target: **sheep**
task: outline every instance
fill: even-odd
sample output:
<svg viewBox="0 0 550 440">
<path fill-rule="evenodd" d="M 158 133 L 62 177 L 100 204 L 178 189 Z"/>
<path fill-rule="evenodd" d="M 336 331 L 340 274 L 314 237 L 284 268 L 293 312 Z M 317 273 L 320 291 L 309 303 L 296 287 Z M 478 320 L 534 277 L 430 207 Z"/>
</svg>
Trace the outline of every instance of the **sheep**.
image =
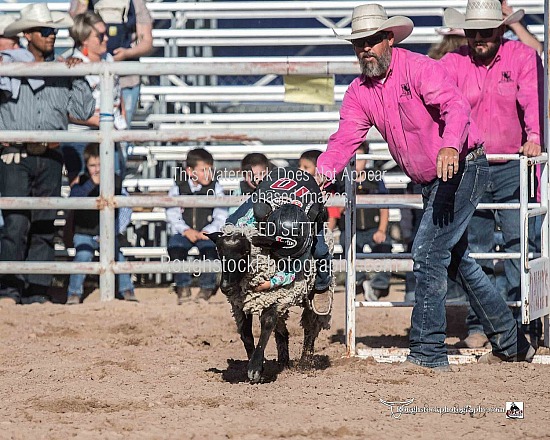
<svg viewBox="0 0 550 440">
<path fill-rule="evenodd" d="M 301 324 L 304 330 L 304 338 L 300 364 L 307 367 L 312 364 L 315 341 L 321 329 L 330 329 L 330 315 L 320 316 L 313 312 L 310 305 L 315 277 L 314 259 L 310 256 L 303 265 L 303 270 L 296 274 L 296 279 L 291 284 L 260 292 L 256 291 L 256 287 L 268 280 L 277 272 L 277 263 L 269 254 L 269 250 L 261 246 L 261 237 L 258 230 L 252 226 L 234 226 L 227 223 L 220 233 L 208 235 L 215 242 L 224 268 L 221 289 L 231 305 L 234 318 L 249 361 L 248 368 L 248 377 L 251 383 L 260 383 L 263 369 L 265 347 L 274 330 L 278 356 L 278 363 L 282 368 L 289 367 L 289 334 L 286 324 L 291 306 L 299 306 L 303 308 Z M 252 331 L 252 317 L 255 314 L 260 316 L 261 333 L 256 346 Z M 334 242 L 332 234 L 325 232 L 325 239 L 332 254 Z M 334 293 L 335 284 L 333 279 L 330 289 L 330 295 Z"/>
</svg>

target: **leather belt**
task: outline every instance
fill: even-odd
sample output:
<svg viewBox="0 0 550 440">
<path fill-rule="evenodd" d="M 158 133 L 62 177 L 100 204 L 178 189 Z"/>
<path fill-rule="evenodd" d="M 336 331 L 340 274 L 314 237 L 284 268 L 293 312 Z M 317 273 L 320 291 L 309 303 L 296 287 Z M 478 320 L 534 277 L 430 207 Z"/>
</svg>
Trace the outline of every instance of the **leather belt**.
<svg viewBox="0 0 550 440">
<path fill-rule="evenodd" d="M 45 153 L 49 149 L 54 149 L 59 147 L 60 143 L 38 142 L 28 142 L 24 143 L 20 143 L 14 144 L 19 147 L 25 148 L 28 155 L 41 155 Z"/>
<path fill-rule="evenodd" d="M 476 148 L 470 151 L 466 157 L 465 158 L 466 161 L 471 161 L 476 159 L 484 155 L 485 155 L 485 151 L 483 145 L 481 145 Z"/>
</svg>

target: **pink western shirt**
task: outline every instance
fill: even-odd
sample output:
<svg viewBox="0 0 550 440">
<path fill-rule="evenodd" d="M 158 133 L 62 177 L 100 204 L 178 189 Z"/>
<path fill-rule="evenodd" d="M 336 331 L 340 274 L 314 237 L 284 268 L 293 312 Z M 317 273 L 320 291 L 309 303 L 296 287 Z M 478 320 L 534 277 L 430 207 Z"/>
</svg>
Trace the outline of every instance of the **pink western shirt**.
<svg viewBox="0 0 550 440">
<path fill-rule="evenodd" d="M 470 123 L 470 107 L 466 99 L 449 79 L 443 67 L 437 62 L 425 56 L 393 47 L 391 64 L 385 82 L 361 76 L 357 78 L 348 87 L 341 107 L 339 129 L 329 138 L 327 151 L 319 157 L 317 167 L 319 172 L 330 178 L 344 169 L 372 126 L 376 127 L 388 144 L 391 155 L 412 180 L 419 183 L 427 183 L 437 178 L 436 161 L 439 150 L 445 147 L 455 148 L 463 159 L 480 140 L 476 135 L 477 131 Z"/>
<path fill-rule="evenodd" d="M 449 73 L 449 79 L 455 83 L 470 103 L 472 110 L 472 119 L 475 123 L 483 140 L 487 153 L 498 154 L 517 154 L 521 146 L 527 141 L 541 145 L 541 135 L 543 76 L 542 62 L 535 50 L 518 41 L 503 40 L 501 45 L 492 63 L 487 67 L 473 60 L 468 46 L 463 46 L 456 51 L 448 54 L 440 61 Z"/>
</svg>

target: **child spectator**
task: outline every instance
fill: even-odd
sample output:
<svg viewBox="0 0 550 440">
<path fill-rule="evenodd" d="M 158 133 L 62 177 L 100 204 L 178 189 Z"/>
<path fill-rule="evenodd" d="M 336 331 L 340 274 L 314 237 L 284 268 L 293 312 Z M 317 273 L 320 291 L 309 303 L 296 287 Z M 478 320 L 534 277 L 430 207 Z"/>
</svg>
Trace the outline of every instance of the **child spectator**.
<svg viewBox="0 0 550 440">
<path fill-rule="evenodd" d="M 235 196 L 252 194 L 255 190 L 259 182 L 262 181 L 269 172 L 270 168 L 270 164 L 268 159 L 263 153 L 249 153 L 241 160 L 241 169 L 243 176 L 242 180 L 239 182 L 239 186 L 233 193 Z M 233 213 L 238 209 L 235 207 L 229 208 L 229 214 Z"/>
<path fill-rule="evenodd" d="M 356 253 L 363 253 L 364 245 L 369 245 L 373 253 L 391 253 L 391 244 L 387 232 L 389 220 L 389 209 L 385 208 L 378 209 L 358 207 L 356 211 Z M 356 293 L 364 294 L 366 301 L 376 301 L 381 297 L 387 296 L 389 292 L 390 273 L 383 271 L 374 274 L 370 280 L 366 279 L 368 274 L 359 272 L 357 277 Z M 356 159 L 356 195 L 375 194 L 387 194 L 388 192 L 381 177 L 380 173 L 369 173 L 368 161 L 364 159 Z M 366 154 L 369 150 L 368 142 L 364 141 L 358 149 L 356 154 Z M 345 223 L 344 215 L 342 215 L 339 222 L 339 228 L 343 232 Z M 341 234 L 340 241 L 345 249 L 345 235 Z"/>
<path fill-rule="evenodd" d="M 205 234 L 219 231 L 224 224 L 228 215 L 227 208 L 185 208 L 173 207 L 166 210 L 167 220 L 170 226 L 172 235 L 168 244 L 168 252 L 171 260 L 185 261 L 191 248 L 196 246 L 204 259 L 215 260 L 217 256 L 217 251 L 214 243 Z M 223 188 L 215 178 L 212 155 L 203 148 L 190 150 L 186 159 L 185 178 L 181 179 L 175 176 L 176 182 L 169 192 L 169 196 L 187 195 L 208 196 L 224 196 Z M 174 277 L 176 294 L 180 305 L 187 299 L 191 297 L 191 285 L 192 279 L 190 273 L 176 273 Z M 216 273 L 203 273 L 199 278 L 200 291 L 197 298 L 207 300 L 217 291 Z"/>
<path fill-rule="evenodd" d="M 94 255 L 94 251 L 99 249 L 99 212 L 86 210 L 75 210 L 74 215 L 74 245 L 76 252 L 73 262 L 90 262 Z M 91 143 L 84 148 L 84 158 L 87 171 L 79 177 L 79 181 L 71 187 L 70 197 L 99 197 L 100 191 L 100 167 L 99 144 Z M 80 304 L 83 291 L 83 285 L 85 278 L 85 274 L 71 274 L 69 282 L 67 305 Z M 119 296 L 125 300 L 137 302 L 130 274 L 117 274 L 119 283 L 118 290 Z M 120 234 L 125 230 L 130 220 L 131 208 L 119 208 L 117 213 L 116 232 Z M 115 194 L 120 195 L 124 193 L 120 177 L 115 175 Z M 117 261 L 121 262 L 125 261 L 117 242 L 116 246 L 117 254 Z"/>
<path fill-rule="evenodd" d="M 315 177 L 315 172 L 317 164 L 317 160 L 322 152 L 321 150 L 308 150 L 303 152 L 299 159 L 299 168 L 304 171 L 306 171 Z M 328 227 L 331 231 L 335 229 L 341 216 L 341 208 L 337 207 L 327 207 L 328 219 Z M 335 189 L 333 185 L 330 185 L 324 189 L 328 193 L 334 193 Z"/>
</svg>

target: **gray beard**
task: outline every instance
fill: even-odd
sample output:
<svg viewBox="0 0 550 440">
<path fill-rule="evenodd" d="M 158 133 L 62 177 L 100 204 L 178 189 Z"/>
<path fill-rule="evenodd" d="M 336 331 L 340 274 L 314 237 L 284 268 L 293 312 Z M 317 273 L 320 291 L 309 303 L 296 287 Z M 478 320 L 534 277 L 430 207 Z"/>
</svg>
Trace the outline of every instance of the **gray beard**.
<svg viewBox="0 0 550 440">
<path fill-rule="evenodd" d="M 369 54 L 376 60 L 371 62 L 368 62 L 361 58 L 359 58 L 359 62 L 361 69 L 363 75 L 370 78 L 375 77 L 380 77 L 385 75 L 390 65 L 391 61 L 391 54 L 390 50 L 386 50 L 381 56 L 378 56 L 373 53 Z"/>
</svg>

